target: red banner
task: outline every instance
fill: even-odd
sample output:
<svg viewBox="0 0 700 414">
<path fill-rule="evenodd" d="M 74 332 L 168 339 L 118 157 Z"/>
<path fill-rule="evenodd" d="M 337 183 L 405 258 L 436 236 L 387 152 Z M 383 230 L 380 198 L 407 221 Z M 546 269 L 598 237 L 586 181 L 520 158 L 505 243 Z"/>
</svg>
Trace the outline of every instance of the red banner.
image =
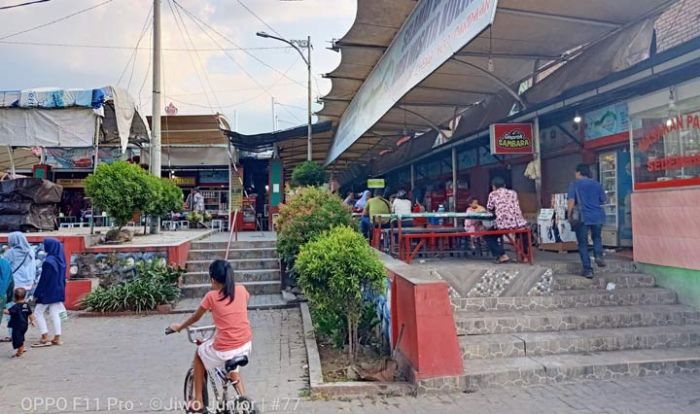
<svg viewBox="0 0 700 414">
<path fill-rule="evenodd" d="M 490 148 L 492 154 L 532 154 L 534 151 L 534 136 L 532 123 L 504 123 L 502 124 L 492 124 L 490 128 L 490 137 L 491 141 Z"/>
</svg>

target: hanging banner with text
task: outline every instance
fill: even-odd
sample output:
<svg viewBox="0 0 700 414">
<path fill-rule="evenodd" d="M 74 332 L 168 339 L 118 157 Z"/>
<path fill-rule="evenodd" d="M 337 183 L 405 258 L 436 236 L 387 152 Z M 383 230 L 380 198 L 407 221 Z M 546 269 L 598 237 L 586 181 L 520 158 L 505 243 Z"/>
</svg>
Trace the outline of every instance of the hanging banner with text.
<svg viewBox="0 0 700 414">
<path fill-rule="evenodd" d="M 420 0 L 386 51 L 362 85 L 341 118 L 333 143 L 326 160 L 327 165 L 335 160 L 378 121 L 406 94 L 493 23 L 497 6 L 497 0 Z"/>
<path fill-rule="evenodd" d="M 500 124 L 492 124 L 490 127 L 490 144 L 491 154 L 508 154 L 512 155 L 517 154 L 531 154 L 534 152 L 533 127 L 531 123 L 504 123 Z"/>
</svg>

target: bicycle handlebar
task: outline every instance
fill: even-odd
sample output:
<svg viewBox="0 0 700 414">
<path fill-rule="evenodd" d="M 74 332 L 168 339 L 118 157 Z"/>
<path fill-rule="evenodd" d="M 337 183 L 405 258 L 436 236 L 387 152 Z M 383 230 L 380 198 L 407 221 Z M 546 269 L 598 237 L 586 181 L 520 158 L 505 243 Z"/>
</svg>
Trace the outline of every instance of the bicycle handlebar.
<svg viewBox="0 0 700 414">
<path fill-rule="evenodd" d="M 191 327 L 187 328 L 187 332 L 189 341 L 193 343 L 197 343 L 197 339 L 193 336 L 198 333 L 205 333 L 211 331 L 212 333 L 216 329 L 214 325 L 208 325 L 210 326 L 195 327 Z M 168 327 L 165 330 L 165 335 L 169 335 L 177 332 Z"/>
</svg>

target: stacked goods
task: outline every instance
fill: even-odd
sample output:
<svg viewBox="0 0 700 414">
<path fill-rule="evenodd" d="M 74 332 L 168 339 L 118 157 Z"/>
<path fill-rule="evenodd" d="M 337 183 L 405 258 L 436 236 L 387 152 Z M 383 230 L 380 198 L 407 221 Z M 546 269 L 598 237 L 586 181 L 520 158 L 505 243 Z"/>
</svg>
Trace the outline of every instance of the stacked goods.
<svg viewBox="0 0 700 414">
<path fill-rule="evenodd" d="M 31 178 L 19 178 L 0 182 L 0 231 L 55 230 L 57 226 L 57 204 L 61 201 L 62 187 L 46 180 Z"/>
<path fill-rule="evenodd" d="M 567 193 L 562 193 L 552 195 L 552 206 L 555 212 L 555 221 L 558 232 L 559 241 L 564 242 L 576 242 L 576 235 L 566 217 L 567 205 Z"/>
</svg>

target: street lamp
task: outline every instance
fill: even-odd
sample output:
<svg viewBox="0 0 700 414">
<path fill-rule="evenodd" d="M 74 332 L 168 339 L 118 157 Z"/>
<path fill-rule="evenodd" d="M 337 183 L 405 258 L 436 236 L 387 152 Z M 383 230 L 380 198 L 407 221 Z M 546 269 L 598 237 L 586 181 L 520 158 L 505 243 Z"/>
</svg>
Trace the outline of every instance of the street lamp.
<svg viewBox="0 0 700 414">
<path fill-rule="evenodd" d="M 307 36 L 307 40 L 289 40 L 269 34 L 265 32 L 256 32 L 257 37 L 276 39 L 289 45 L 297 51 L 307 66 L 308 77 L 307 94 L 307 116 L 307 160 L 312 161 L 312 98 L 311 75 L 311 45 L 310 36 Z M 301 49 L 302 48 L 307 48 L 307 55 L 305 56 Z"/>
</svg>

